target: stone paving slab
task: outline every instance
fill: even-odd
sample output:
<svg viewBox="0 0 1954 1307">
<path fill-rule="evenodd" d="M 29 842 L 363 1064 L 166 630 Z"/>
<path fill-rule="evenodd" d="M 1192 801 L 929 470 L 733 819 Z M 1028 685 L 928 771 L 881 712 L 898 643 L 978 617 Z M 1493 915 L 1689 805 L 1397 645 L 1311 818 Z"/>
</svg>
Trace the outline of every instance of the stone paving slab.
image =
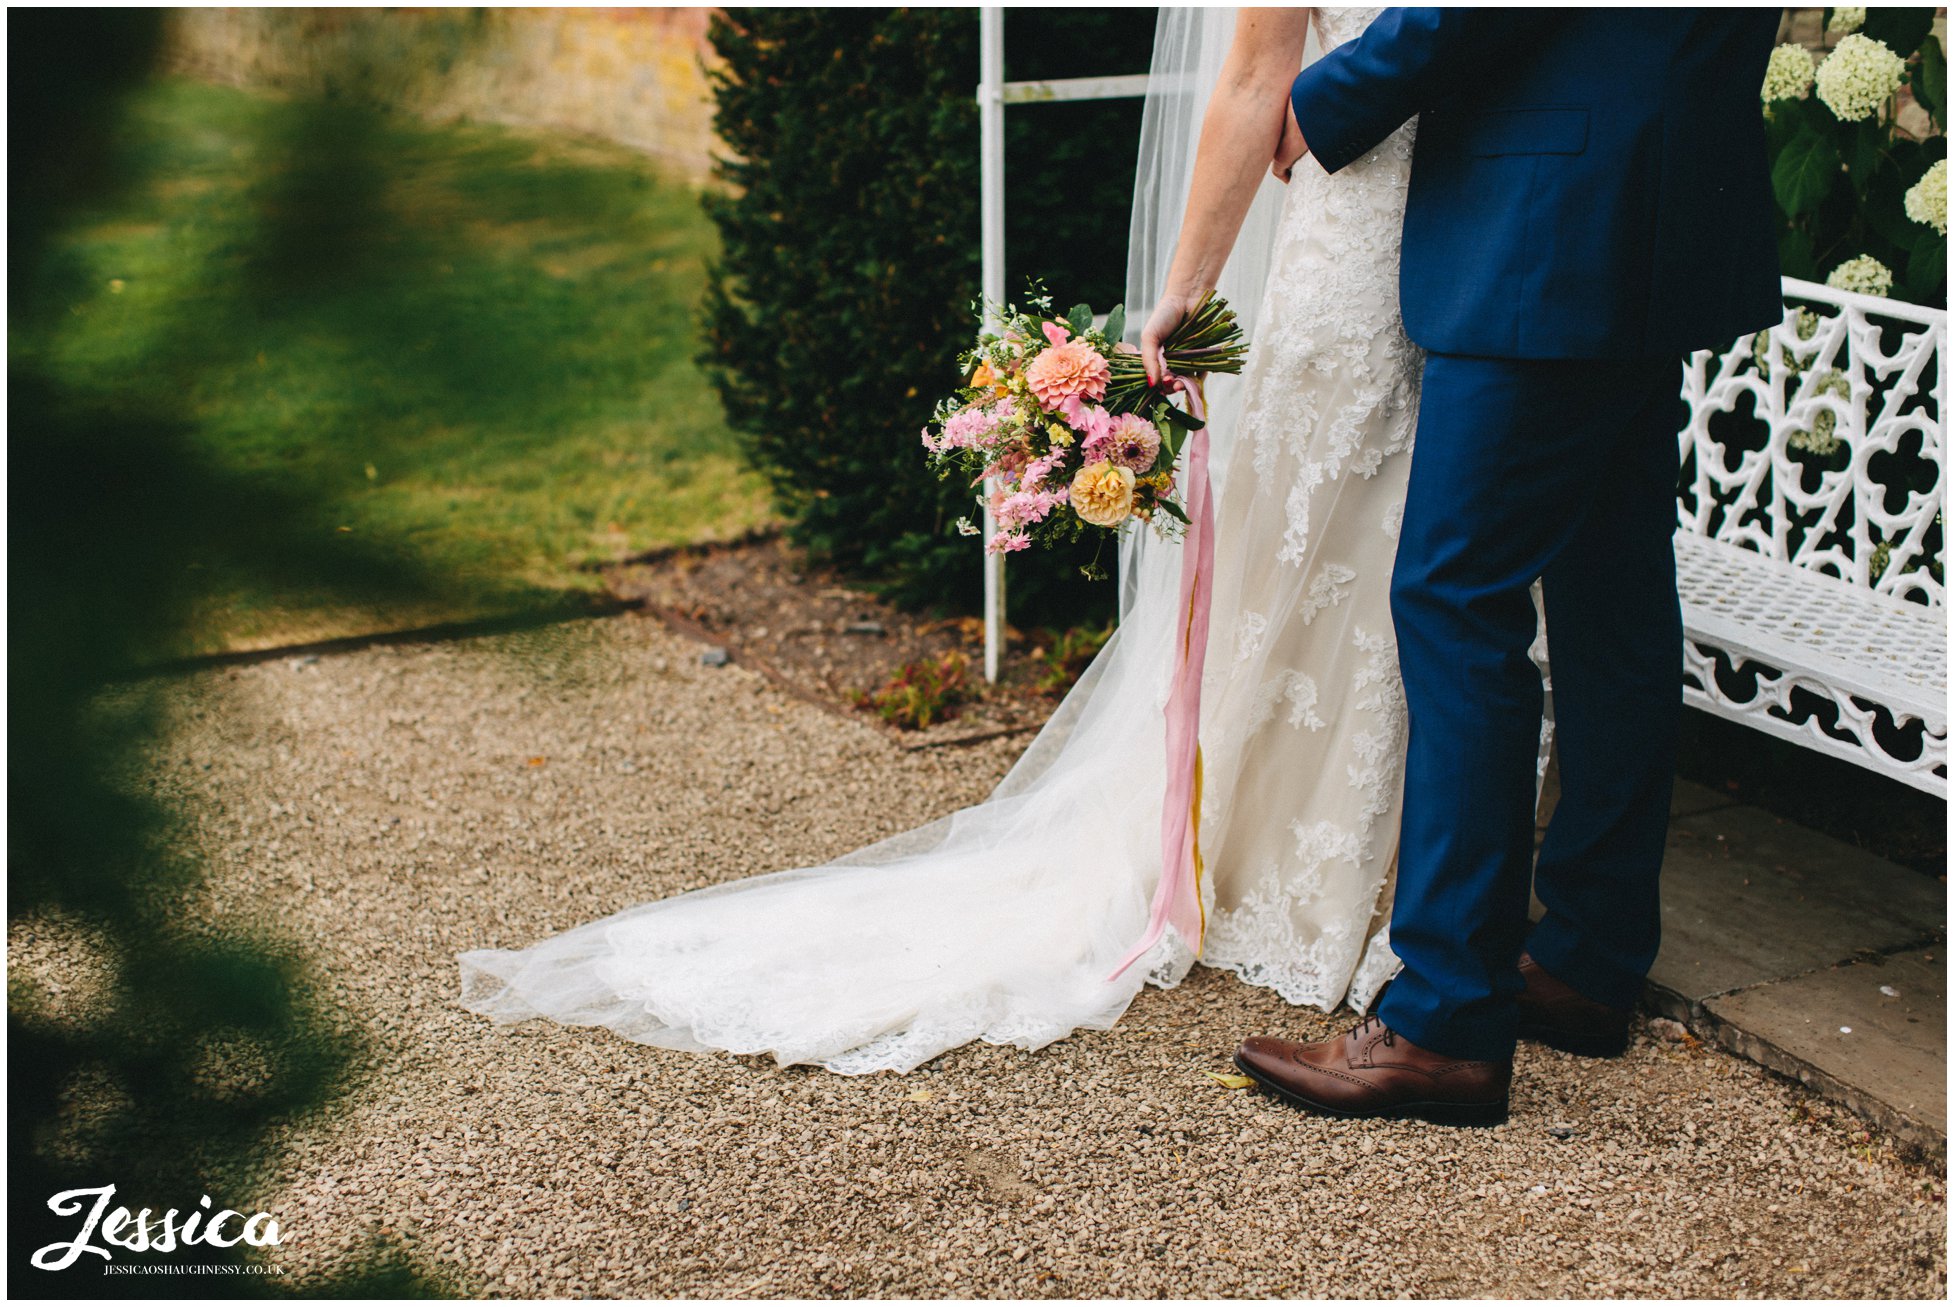
<svg viewBox="0 0 1954 1307">
<path fill-rule="evenodd" d="M 1717 1042 L 1765 1066 L 1792 1077 L 1850 1107 L 1890 1133 L 1932 1149 L 1944 1149 L 1946 1126 L 1946 965 L 1944 948 L 1937 946 L 1825 969 L 1710 999 L 1705 1003 Z"/>
<path fill-rule="evenodd" d="M 1699 1037 L 1809 1086 L 1898 1137 L 1944 1157 L 1946 1145 L 1945 884 L 1692 782 L 1676 781 L 1662 885 L 1664 942 L 1651 974 L 1646 1006 L 1687 1026 Z M 1542 830 L 1559 796 L 1552 769 L 1542 797 Z M 1879 993 L 1882 984 L 1899 992 L 1898 999 Z"/>
<path fill-rule="evenodd" d="M 1867 952 L 1886 953 L 1926 943 L 1945 928 L 1945 884 L 1759 810 L 1740 805 L 1672 821 L 1663 879 L 1664 942 L 1650 979 L 1671 1015 L 1687 1017 L 1709 998 L 1848 961 Z"/>
</svg>

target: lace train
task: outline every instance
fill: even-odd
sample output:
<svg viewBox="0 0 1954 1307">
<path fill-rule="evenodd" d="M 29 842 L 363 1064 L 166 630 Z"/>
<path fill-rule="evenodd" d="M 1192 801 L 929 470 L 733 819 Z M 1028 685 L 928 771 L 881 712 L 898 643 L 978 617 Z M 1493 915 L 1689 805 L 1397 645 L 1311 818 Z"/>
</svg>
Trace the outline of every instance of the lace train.
<svg viewBox="0 0 1954 1307">
<path fill-rule="evenodd" d="M 1194 960 L 1188 943 L 1172 934 L 1115 983 L 1105 977 L 1142 928 L 1160 867 L 1157 830 L 1164 777 L 1162 717 L 1175 627 L 1173 569 L 1154 565 L 1119 630 L 988 800 L 826 866 L 779 872 L 635 907 L 520 950 L 481 950 L 461 955 L 462 1004 L 501 1022 L 544 1017 L 666 1047 L 760 1053 L 845 1073 L 907 1069 L 971 1039 L 1036 1049 L 1079 1029 L 1109 1028 L 1144 983 L 1176 984 Z M 1201 733 L 1206 775 L 1201 830 L 1211 899 L 1205 961 L 1299 1003 L 1364 1010 L 1397 965 L 1387 938 L 1407 718 L 1391 638 L 1387 588 L 1416 418 L 1419 357 L 1397 320 L 1397 247 L 1415 128 L 1411 124 L 1334 177 L 1301 167 L 1287 197 L 1218 503 L 1217 560 Z M 1377 10 L 1318 10 L 1325 47 L 1359 33 Z"/>
</svg>

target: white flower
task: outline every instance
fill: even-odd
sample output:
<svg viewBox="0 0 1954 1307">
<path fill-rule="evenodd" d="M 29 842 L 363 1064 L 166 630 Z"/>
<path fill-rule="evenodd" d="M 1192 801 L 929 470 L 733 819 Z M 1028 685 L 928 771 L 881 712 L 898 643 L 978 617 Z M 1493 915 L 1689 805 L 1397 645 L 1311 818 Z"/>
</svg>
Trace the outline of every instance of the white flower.
<svg viewBox="0 0 1954 1307">
<path fill-rule="evenodd" d="M 1771 375 L 1770 356 L 1771 330 L 1758 331 L 1753 340 L 1753 359 L 1762 379 L 1768 381 Z M 1793 331 L 1799 341 L 1811 341 L 1815 335 L 1821 322 L 1818 315 L 1808 308 L 1800 307 L 1793 320 Z M 1796 353 L 1789 347 L 1781 346 L 1779 351 L 1783 365 L 1788 369 L 1789 375 L 1794 377 L 1803 372 L 1814 356 L 1813 351 L 1807 351 L 1802 355 Z"/>
<path fill-rule="evenodd" d="M 1845 37 L 1817 68 L 1815 80 L 1817 96 L 1843 121 L 1855 121 L 1871 117 L 1900 88 L 1905 61 L 1880 41 L 1856 33 Z"/>
<path fill-rule="evenodd" d="M 1761 94 L 1762 100 L 1767 104 L 1780 100 L 1803 98 L 1813 84 L 1814 75 L 1811 57 L 1802 46 L 1795 44 L 1783 44 L 1774 48 L 1769 57 Z"/>
<path fill-rule="evenodd" d="M 1882 297 L 1889 293 L 1893 284 L 1893 272 L 1876 259 L 1868 255 L 1862 255 L 1838 265 L 1827 278 L 1827 286 L 1835 289 Z"/>
<path fill-rule="evenodd" d="M 1811 430 L 1791 432 L 1787 440 L 1791 446 L 1818 455 L 1829 455 L 1838 450 L 1842 442 L 1836 433 L 1837 415 L 1829 408 L 1820 410 L 1814 417 Z M 1832 370 L 1823 374 L 1813 382 L 1809 394 L 1834 396 L 1850 402 L 1851 384 L 1841 371 Z"/>
<path fill-rule="evenodd" d="M 1834 7 L 1829 31 L 1845 34 L 1856 32 L 1863 26 L 1866 18 L 1866 7 Z"/>
<path fill-rule="evenodd" d="M 1913 220 L 1933 227 L 1944 236 L 1947 231 L 1947 160 L 1943 158 L 1934 162 L 1918 182 L 1904 194 L 1904 213 Z"/>
<path fill-rule="evenodd" d="M 1878 581 L 1891 562 L 1892 548 L 1890 542 L 1882 540 L 1875 548 L 1869 560 L 1869 575 L 1871 580 Z M 1884 993 L 1887 987 L 1882 986 L 1881 989 Z"/>
</svg>

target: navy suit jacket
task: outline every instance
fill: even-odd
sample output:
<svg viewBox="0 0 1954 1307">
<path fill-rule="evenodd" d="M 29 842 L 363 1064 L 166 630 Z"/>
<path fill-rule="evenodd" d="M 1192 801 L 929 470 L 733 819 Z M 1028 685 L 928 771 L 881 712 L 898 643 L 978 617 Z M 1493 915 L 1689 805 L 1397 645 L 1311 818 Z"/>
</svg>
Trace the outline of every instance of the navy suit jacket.
<svg viewBox="0 0 1954 1307">
<path fill-rule="evenodd" d="M 1368 152 L 1413 115 L 1420 117 L 1401 252 L 1401 303 L 1408 336 L 1432 352 L 1508 358 L 1649 357 L 1723 345 L 1782 316 L 1774 212 L 1758 91 L 1779 20 L 1779 9 L 1506 9 L 1392 8 L 1361 35 L 1306 67 L 1293 83 L 1292 101 L 1307 144 L 1320 165 L 1333 173 Z"/>
</svg>

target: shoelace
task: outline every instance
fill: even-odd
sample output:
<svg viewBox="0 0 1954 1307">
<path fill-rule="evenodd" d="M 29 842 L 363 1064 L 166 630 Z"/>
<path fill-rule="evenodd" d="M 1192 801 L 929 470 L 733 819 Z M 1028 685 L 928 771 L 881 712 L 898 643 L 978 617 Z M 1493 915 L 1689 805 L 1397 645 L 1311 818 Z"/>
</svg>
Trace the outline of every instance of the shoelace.
<svg viewBox="0 0 1954 1307">
<path fill-rule="evenodd" d="M 1384 1041 L 1387 1047 L 1395 1045 L 1395 1034 L 1377 1015 L 1373 1014 L 1363 1018 L 1355 1029 L 1354 1033 L 1361 1037 L 1366 1036 L 1370 1033 L 1373 1027 L 1381 1028 L 1384 1033 Z"/>
</svg>

